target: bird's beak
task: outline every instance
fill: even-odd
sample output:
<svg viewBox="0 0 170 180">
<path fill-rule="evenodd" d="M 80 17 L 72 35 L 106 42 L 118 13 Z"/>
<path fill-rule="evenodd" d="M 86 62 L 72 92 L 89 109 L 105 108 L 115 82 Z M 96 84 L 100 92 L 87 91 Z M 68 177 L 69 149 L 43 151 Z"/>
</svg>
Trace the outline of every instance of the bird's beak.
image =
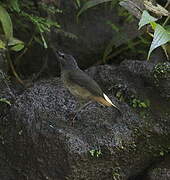
<svg viewBox="0 0 170 180">
<path fill-rule="evenodd" d="M 58 58 L 65 56 L 63 55 L 65 54 L 60 51 L 56 51 L 56 54 Z"/>
</svg>

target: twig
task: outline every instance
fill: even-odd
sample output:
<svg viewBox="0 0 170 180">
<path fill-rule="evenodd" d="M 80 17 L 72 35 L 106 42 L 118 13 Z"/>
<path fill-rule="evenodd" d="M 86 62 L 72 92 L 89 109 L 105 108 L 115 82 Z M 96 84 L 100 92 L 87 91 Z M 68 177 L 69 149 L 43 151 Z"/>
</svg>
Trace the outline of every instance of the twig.
<svg viewBox="0 0 170 180">
<path fill-rule="evenodd" d="M 170 18 L 170 16 L 168 16 L 165 20 L 163 24 L 163 26 L 165 26 L 169 20 Z"/>
<path fill-rule="evenodd" d="M 6 80 L 6 78 L 4 74 L 4 72 L 0 71 L 0 72 L 2 75 L 2 77 L 6 86 L 8 90 L 10 95 L 14 98 L 15 98 L 15 96 L 8 84 Z"/>
<path fill-rule="evenodd" d="M 169 6 L 170 2 L 169 0 L 168 0 L 165 6 L 163 7 L 166 8 Z"/>
<path fill-rule="evenodd" d="M 22 84 L 23 85 L 24 85 L 23 81 L 21 79 L 15 70 L 15 69 L 12 62 L 9 52 L 9 50 L 7 47 L 6 56 L 7 60 L 12 71 L 12 72 L 16 78 L 18 82 Z"/>
</svg>

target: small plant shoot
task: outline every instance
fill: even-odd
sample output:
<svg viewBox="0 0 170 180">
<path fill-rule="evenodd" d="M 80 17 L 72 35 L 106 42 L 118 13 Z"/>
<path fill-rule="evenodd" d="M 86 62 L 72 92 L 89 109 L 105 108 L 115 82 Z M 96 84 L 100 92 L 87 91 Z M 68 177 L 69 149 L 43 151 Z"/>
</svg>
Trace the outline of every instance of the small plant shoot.
<svg viewBox="0 0 170 180">
<path fill-rule="evenodd" d="M 97 157 L 97 158 L 101 156 L 102 154 L 101 150 L 100 150 L 93 149 L 89 151 L 91 156 L 93 157 Z"/>
</svg>

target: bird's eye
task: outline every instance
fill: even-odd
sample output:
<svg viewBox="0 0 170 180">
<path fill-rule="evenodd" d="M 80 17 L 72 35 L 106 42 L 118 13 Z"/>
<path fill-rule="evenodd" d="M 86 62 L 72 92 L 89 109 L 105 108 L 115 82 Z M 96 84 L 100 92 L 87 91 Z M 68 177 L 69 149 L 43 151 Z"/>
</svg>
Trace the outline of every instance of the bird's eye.
<svg viewBox="0 0 170 180">
<path fill-rule="evenodd" d="M 59 51 L 58 50 L 58 54 L 60 58 L 64 58 L 65 56 L 65 54 Z"/>
</svg>

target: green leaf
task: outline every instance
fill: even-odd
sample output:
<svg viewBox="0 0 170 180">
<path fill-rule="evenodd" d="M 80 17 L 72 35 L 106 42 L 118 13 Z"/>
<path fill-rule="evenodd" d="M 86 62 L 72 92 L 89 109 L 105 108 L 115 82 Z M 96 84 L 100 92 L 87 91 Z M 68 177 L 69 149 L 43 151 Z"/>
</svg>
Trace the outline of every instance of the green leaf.
<svg viewBox="0 0 170 180">
<path fill-rule="evenodd" d="M 11 39 L 9 38 L 13 37 L 13 28 L 11 19 L 7 11 L 6 12 L 6 8 L 5 10 L 0 4 L 0 21 L 2 25 L 3 30 L 7 39 Z"/>
<path fill-rule="evenodd" d="M 141 17 L 139 24 L 139 29 L 145 25 L 150 23 L 153 22 L 157 21 L 159 19 L 157 19 L 149 14 L 146 10 L 144 10 Z"/>
<path fill-rule="evenodd" d="M 95 150 L 91 150 L 89 151 L 92 157 L 94 157 L 95 153 Z"/>
<path fill-rule="evenodd" d="M 13 46 L 17 44 L 24 44 L 24 42 L 20 40 L 19 40 L 16 38 L 13 37 L 9 39 L 8 46 Z"/>
<path fill-rule="evenodd" d="M 15 38 L 11 38 L 8 43 L 8 47 L 9 46 L 11 50 L 15 51 L 19 51 L 23 49 L 24 47 L 24 42 Z"/>
<path fill-rule="evenodd" d="M 5 44 L 1 39 L 0 42 L 0 49 L 5 49 Z"/>
<path fill-rule="evenodd" d="M 11 49 L 11 50 L 15 51 L 19 51 L 23 49 L 24 48 L 24 44 L 17 44 L 9 49 Z"/>
<path fill-rule="evenodd" d="M 140 107 L 147 108 L 147 104 L 146 106 L 145 102 L 140 102 L 139 106 L 140 104 Z"/>
<path fill-rule="evenodd" d="M 20 12 L 20 8 L 18 2 L 18 0 L 10 0 L 11 7 L 14 8 L 12 9 L 19 13 Z"/>
<path fill-rule="evenodd" d="M 170 41 L 170 35 L 161 25 L 157 24 L 156 29 L 155 27 L 154 37 L 149 50 L 148 57 L 147 59 L 149 59 L 151 52 L 158 47 L 165 44 L 169 41 Z"/>
<path fill-rule="evenodd" d="M 153 30 L 155 30 L 155 29 L 157 25 L 158 24 L 154 22 L 150 22 L 151 25 Z"/>
<path fill-rule="evenodd" d="M 8 100 L 4 98 L 0 98 L 0 102 L 7 103 L 5 104 L 11 105 L 10 101 L 8 101 Z"/>
<path fill-rule="evenodd" d="M 85 11 L 88 9 L 93 7 L 102 3 L 109 2 L 113 1 L 111 0 L 89 0 L 89 2 L 88 0 L 80 10 L 77 15 L 77 18 Z"/>
<path fill-rule="evenodd" d="M 80 1 L 81 0 L 76 0 L 77 6 L 80 7 L 81 6 Z"/>
<path fill-rule="evenodd" d="M 160 153 L 161 156 L 164 156 L 164 152 L 162 150 Z"/>
</svg>

